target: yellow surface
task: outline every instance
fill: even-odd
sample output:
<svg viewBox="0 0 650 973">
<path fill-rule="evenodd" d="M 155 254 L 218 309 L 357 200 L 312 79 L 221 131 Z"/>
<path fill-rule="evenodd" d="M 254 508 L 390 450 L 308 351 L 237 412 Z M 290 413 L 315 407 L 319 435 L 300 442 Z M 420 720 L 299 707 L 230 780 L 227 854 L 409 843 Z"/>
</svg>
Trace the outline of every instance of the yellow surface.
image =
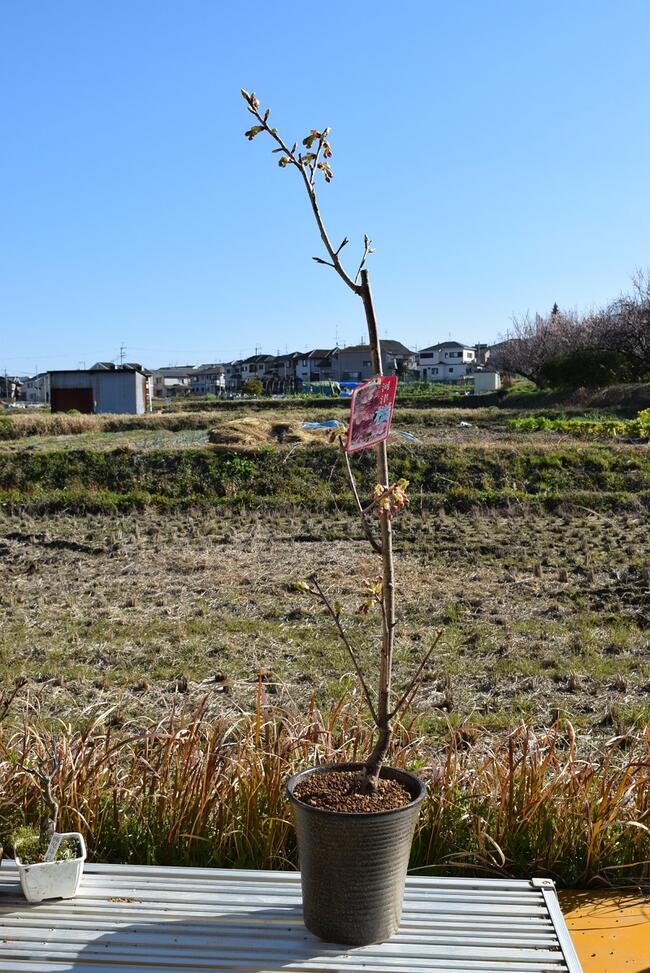
<svg viewBox="0 0 650 973">
<path fill-rule="evenodd" d="M 558 894 L 566 922 L 585 973 L 650 973 L 650 895 L 624 893 L 565 891 Z"/>
</svg>

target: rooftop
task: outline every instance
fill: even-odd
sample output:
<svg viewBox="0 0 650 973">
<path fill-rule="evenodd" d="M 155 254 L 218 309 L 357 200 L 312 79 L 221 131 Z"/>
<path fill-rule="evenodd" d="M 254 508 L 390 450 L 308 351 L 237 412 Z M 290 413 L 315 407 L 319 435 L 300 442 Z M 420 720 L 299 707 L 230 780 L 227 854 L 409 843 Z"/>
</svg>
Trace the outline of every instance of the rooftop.
<svg viewBox="0 0 650 973">
<path fill-rule="evenodd" d="M 387 339 L 381 339 L 380 343 L 382 352 L 399 356 L 410 356 L 414 353 L 400 342 L 395 340 Z M 360 344 L 358 345 L 348 346 L 339 350 L 339 352 L 366 352 L 370 350 L 370 344 Z"/>
<path fill-rule="evenodd" d="M 187 365 L 183 366 L 165 366 L 154 370 L 154 374 L 162 375 L 162 376 L 170 378 L 177 377 L 185 377 L 196 370 L 196 366 L 192 365 Z"/>
<path fill-rule="evenodd" d="M 201 374 L 209 372 L 224 372 L 225 370 L 224 365 L 219 363 L 206 363 L 192 368 L 192 375 L 198 376 Z"/>
<path fill-rule="evenodd" d="M 474 346 L 468 345 L 455 341 L 450 340 L 420 349 L 419 353 L 439 350 L 443 348 L 452 348 L 474 350 Z"/>
<path fill-rule="evenodd" d="M 123 374 L 124 372 L 133 373 L 138 373 L 144 376 L 151 376 L 153 373 L 138 363 L 128 363 L 118 366 L 113 363 L 98 363 L 89 369 L 57 369 L 48 371 L 47 375 L 68 374 Z M 103 367 L 107 364 L 111 364 L 111 368 Z"/>
</svg>

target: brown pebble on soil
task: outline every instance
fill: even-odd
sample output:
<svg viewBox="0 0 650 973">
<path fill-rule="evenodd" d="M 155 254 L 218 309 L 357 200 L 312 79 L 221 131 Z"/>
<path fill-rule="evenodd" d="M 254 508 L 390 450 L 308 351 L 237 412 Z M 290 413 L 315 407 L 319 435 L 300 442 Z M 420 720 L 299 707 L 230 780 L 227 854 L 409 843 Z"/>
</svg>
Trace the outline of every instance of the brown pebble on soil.
<svg viewBox="0 0 650 973">
<path fill-rule="evenodd" d="M 294 794 L 302 802 L 321 809 L 351 813 L 367 813 L 393 810 L 411 802 L 412 796 L 398 781 L 381 778 L 377 781 L 376 793 L 366 794 L 360 793 L 360 776 L 358 772 L 348 771 L 334 771 L 336 772 L 314 774 L 299 783 L 295 789 Z"/>
</svg>

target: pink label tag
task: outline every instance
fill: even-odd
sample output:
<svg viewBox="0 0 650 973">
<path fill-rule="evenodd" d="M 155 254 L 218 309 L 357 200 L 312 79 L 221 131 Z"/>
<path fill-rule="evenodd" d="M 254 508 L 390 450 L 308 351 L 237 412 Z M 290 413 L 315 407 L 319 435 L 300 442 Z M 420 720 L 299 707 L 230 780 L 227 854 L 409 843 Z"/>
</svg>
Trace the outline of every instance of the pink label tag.
<svg viewBox="0 0 650 973">
<path fill-rule="evenodd" d="M 347 453 L 364 449 L 386 440 L 390 432 L 397 385 L 397 376 L 376 376 L 353 390 L 346 448 Z"/>
</svg>

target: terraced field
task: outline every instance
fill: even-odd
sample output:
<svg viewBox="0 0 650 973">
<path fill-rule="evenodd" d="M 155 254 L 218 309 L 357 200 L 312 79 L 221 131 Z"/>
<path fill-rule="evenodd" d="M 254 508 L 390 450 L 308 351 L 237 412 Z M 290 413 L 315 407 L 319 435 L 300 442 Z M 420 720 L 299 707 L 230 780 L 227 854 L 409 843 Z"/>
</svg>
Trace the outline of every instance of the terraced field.
<svg viewBox="0 0 650 973">
<path fill-rule="evenodd" d="M 329 620 L 291 586 L 314 571 L 347 611 L 349 629 L 371 659 L 377 619 L 356 614 L 363 597 L 362 578 L 373 578 L 379 569 L 352 517 L 209 510 L 171 515 L 149 510 L 119 516 L 5 516 L 0 523 L 0 554 L 4 565 L 1 603 L 0 670 L 4 684 L 24 675 L 41 711 L 76 720 L 91 703 L 116 704 L 115 720 L 125 720 L 144 708 L 153 711 L 176 696 L 185 704 L 207 693 L 213 710 L 233 714 L 254 707 L 258 672 L 263 669 L 269 693 L 305 707 L 311 695 L 330 703 L 355 682 Z M 587 734 L 610 737 L 641 727 L 650 714 L 650 533 L 645 513 L 549 512 L 513 508 L 503 511 L 411 511 L 399 522 L 397 542 L 400 614 L 397 675 L 404 680 L 435 632 L 443 628 L 440 649 L 425 672 L 417 709 L 424 730 L 444 733 L 447 723 L 504 728 L 522 719 L 548 725 L 562 712 Z"/>
</svg>

